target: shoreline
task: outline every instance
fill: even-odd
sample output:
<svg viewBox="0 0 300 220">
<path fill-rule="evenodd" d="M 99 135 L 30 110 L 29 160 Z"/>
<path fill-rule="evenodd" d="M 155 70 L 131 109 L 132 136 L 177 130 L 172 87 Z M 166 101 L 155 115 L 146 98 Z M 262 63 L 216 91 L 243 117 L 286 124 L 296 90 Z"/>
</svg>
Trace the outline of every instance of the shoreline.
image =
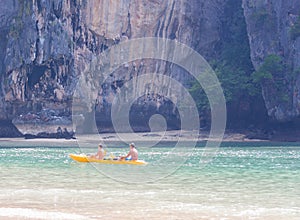
<svg viewBox="0 0 300 220">
<path fill-rule="evenodd" d="M 0 141 L 8 140 L 7 141 L 17 140 L 21 143 L 25 136 L 27 144 L 31 142 L 35 143 L 36 141 L 50 143 L 60 143 L 57 145 L 65 144 L 69 145 L 73 143 L 72 141 L 67 141 L 63 138 L 70 139 L 79 135 L 73 132 L 73 127 L 70 125 L 54 125 L 32 124 L 10 124 L 13 131 L 15 130 L 19 132 L 18 135 L 0 135 Z M 296 142 L 300 142 L 300 128 L 288 129 L 285 127 L 278 127 L 273 129 L 269 128 L 226 129 L 222 142 Z M 219 141 L 209 136 L 209 130 L 200 130 L 199 135 L 193 134 L 189 134 L 188 131 L 180 130 L 173 130 L 152 132 L 139 129 L 141 130 L 134 133 L 120 133 L 120 136 L 126 136 L 126 142 L 146 141 L 178 141 L 179 137 L 183 141 L 191 141 L 198 137 L 198 142 L 209 141 Z M 106 130 L 100 129 L 100 134 L 95 133 L 91 135 L 81 135 L 80 138 L 87 142 L 89 138 L 110 142 L 121 141 L 118 137 L 119 134 L 116 133 L 112 130 Z M 60 134 L 57 130 L 60 129 Z M 5 131 L 8 132 L 7 128 Z"/>
<path fill-rule="evenodd" d="M 151 145 L 151 143 L 176 142 L 180 139 L 180 141 L 185 142 L 195 142 L 196 138 L 185 131 L 179 130 L 172 131 L 160 132 L 152 132 L 130 133 L 120 133 L 121 137 L 126 137 L 126 140 L 122 141 L 117 133 L 107 133 L 87 135 L 76 135 L 77 139 L 69 139 L 41 138 L 30 139 L 20 138 L 0 138 L 0 144 L 4 147 L 73 147 L 75 148 L 80 146 L 91 147 L 95 147 L 100 142 L 104 142 L 104 144 L 112 143 L 113 144 L 118 144 L 123 142 L 148 143 Z M 222 143 L 265 143 L 280 143 L 283 141 L 276 141 L 260 139 L 249 139 L 246 134 L 239 133 L 227 132 L 221 141 Z M 218 142 L 220 140 L 212 138 L 208 138 L 209 136 L 209 132 L 201 132 L 198 138 L 197 143 L 204 143 L 209 140 Z M 296 142 L 289 142 L 292 143 L 298 143 Z"/>
</svg>

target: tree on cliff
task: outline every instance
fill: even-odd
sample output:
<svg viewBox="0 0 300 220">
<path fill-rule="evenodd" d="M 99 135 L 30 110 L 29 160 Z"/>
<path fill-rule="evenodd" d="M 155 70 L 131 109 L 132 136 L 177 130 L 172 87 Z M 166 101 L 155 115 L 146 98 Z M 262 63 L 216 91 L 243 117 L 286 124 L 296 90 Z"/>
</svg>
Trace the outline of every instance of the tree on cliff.
<svg viewBox="0 0 300 220">
<path fill-rule="evenodd" d="M 224 17 L 221 43 L 218 50 L 219 52 L 215 60 L 211 61 L 210 63 L 215 72 L 218 77 L 223 89 L 229 111 L 229 123 L 239 124 L 242 121 L 253 121 L 254 116 L 250 115 L 251 111 L 255 114 L 257 113 L 252 110 L 256 100 L 263 110 L 264 107 L 259 85 L 256 81 L 254 81 L 251 74 L 254 70 L 250 57 L 250 48 L 247 33 L 245 19 L 241 5 L 236 0 L 229 0 L 226 5 L 223 17 Z M 203 90 L 199 84 L 193 81 L 190 90 L 190 91 L 197 103 L 201 115 L 202 114 L 209 114 L 209 104 L 206 96 Z M 234 118 L 230 116 L 234 114 Z M 240 126 L 244 126 L 242 123 Z"/>
</svg>

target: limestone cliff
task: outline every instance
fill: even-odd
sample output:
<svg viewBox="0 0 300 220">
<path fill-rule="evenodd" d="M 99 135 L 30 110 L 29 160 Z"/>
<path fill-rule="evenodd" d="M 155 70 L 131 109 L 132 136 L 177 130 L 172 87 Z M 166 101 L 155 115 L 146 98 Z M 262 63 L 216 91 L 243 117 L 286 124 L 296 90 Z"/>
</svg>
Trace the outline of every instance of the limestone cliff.
<svg viewBox="0 0 300 220">
<path fill-rule="evenodd" d="M 177 40 L 193 48 L 210 61 L 218 59 L 222 53 L 222 45 L 231 45 L 228 35 L 233 34 L 235 29 L 234 24 L 230 27 L 224 24 L 224 20 L 233 20 L 225 18 L 230 15 L 230 7 L 234 4 L 236 9 L 243 6 L 251 52 L 251 59 L 254 67 L 258 72 L 264 66 L 268 57 L 275 55 L 280 58 L 280 68 L 261 80 L 263 98 L 269 115 L 277 121 L 292 121 L 299 117 L 300 111 L 300 17 L 300 2 L 296 0 L 279 0 L 189 0 L 62 0 L 2 0 L 0 6 L 0 120 L 6 123 L 12 120 L 17 123 L 42 123 L 52 125 L 60 124 L 65 125 L 71 122 L 71 114 L 72 96 L 80 75 L 91 62 L 94 56 L 99 54 L 111 46 L 131 39 L 143 37 L 160 37 Z M 190 78 L 183 70 L 166 62 L 140 60 L 129 64 L 112 73 L 99 90 L 97 96 L 96 117 L 104 127 L 108 125 L 112 98 L 123 84 L 134 76 L 149 72 L 155 72 L 170 75 L 184 84 L 188 83 Z M 136 112 L 144 112 L 137 121 L 159 111 L 171 119 L 176 119 L 176 115 L 170 109 L 170 103 L 166 102 L 164 107 L 158 108 L 153 97 L 148 97 L 150 101 L 142 104 L 137 102 L 134 106 Z M 231 115 L 236 115 L 236 111 L 242 108 L 240 103 L 234 103 Z M 265 110 L 262 106 L 256 105 L 257 112 Z M 243 100 L 243 108 L 250 105 L 247 100 Z M 245 118 L 251 110 L 248 106 L 246 111 Z M 91 112 L 84 116 L 88 117 L 95 112 Z M 242 55 L 249 57 L 249 51 Z M 245 71 L 240 72 L 244 74 L 250 74 Z M 231 14 L 236 17 L 236 12 Z M 226 28 L 232 28 L 229 32 Z"/>
<path fill-rule="evenodd" d="M 98 54 L 112 45 L 128 39 L 143 37 L 163 37 L 177 40 L 190 46 L 206 57 L 212 57 L 215 52 L 214 49 L 220 39 L 221 12 L 225 2 L 221 0 L 193 0 L 189 1 L 183 0 L 168 0 L 164 1 L 152 0 L 53 0 L 46 1 L 39 0 L 5 0 L 0 2 L 0 29 L 1 33 L 0 38 L 0 75 L 1 79 L 0 88 L 0 119 L 13 119 L 18 121 L 35 120 L 47 122 L 52 120 L 50 116 L 53 115 L 69 118 L 71 97 L 80 74 L 91 61 L 93 55 Z M 127 80 L 134 74 L 141 74 L 148 70 L 139 63 L 128 65 L 126 72 L 127 76 L 116 73 L 108 80 L 106 89 L 98 92 L 103 104 L 98 110 L 106 113 L 111 101 L 111 96 L 122 81 Z M 170 74 L 170 64 L 162 63 L 156 71 L 166 74 Z M 180 75 L 180 70 L 174 70 L 180 80 L 185 81 L 185 77 Z M 51 109 L 55 113 L 48 113 Z"/>
<path fill-rule="evenodd" d="M 282 68 L 278 70 L 262 82 L 262 91 L 268 113 L 270 116 L 278 121 L 290 121 L 296 119 L 300 114 L 300 76 L 299 72 L 300 62 L 300 21 L 299 17 L 300 13 L 300 1 L 296 0 L 243 0 L 243 7 L 246 20 L 249 39 L 251 50 L 251 56 L 254 67 L 258 70 L 263 64 L 267 57 L 271 55 L 276 55 L 282 59 Z"/>
</svg>

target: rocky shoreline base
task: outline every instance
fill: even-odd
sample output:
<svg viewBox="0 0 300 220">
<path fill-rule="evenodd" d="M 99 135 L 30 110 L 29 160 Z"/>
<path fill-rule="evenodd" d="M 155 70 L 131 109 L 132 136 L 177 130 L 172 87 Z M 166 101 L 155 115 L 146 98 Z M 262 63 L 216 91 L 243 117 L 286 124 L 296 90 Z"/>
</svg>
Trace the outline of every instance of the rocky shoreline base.
<svg viewBox="0 0 300 220">
<path fill-rule="evenodd" d="M 0 138 L 5 137 L 11 138 L 18 137 L 23 137 L 23 134 L 19 130 L 11 121 L 7 120 L 0 120 Z"/>
<path fill-rule="evenodd" d="M 11 121 L 5 121 L 1 120 L 0 123 L 0 138 L 13 138 L 36 139 L 75 139 L 75 133 L 73 130 L 72 125 L 47 125 L 35 124 L 19 125 L 15 126 Z M 300 129 L 294 129 L 281 128 L 271 129 L 257 129 L 254 128 L 250 129 L 230 129 L 226 130 L 223 141 L 261 141 L 284 142 L 300 142 Z M 164 136 L 164 132 L 148 132 L 144 130 L 139 131 L 140 136 L 153 138 L 155 137 L 159 138 Z M 184 132 L 179 130 L 175 130 L 171 131 L 166 131 L 166 140 L 175 140 L 179 135 L 184 136 Z M 114 140 L 117 134 L 104 130 L 99 134 L 103 139 L 110 140 Z M 199 141 L 204 141 L 208 140 L 209 136 L 209 131 L 203 129 L 198 136 Z M 185 139 L 189 139 L 186 136 Z"/>
<path fill-rule="evenodd" d="M 47 125 L 33 124 L 21 125 L 17 125 L 17 126 L 10 121 L 8 120 L 0 120 L 0 138 L 17 138 L 34 139 L 38 138 L 39 139 L 43 138 L 46 139 L 75 139 L 75 134 L 73 131 L 72 127 L 70 125 L 66 125 L 61 127 L 60 125 L 53 125 L 51 126 Z"/>
</svg>

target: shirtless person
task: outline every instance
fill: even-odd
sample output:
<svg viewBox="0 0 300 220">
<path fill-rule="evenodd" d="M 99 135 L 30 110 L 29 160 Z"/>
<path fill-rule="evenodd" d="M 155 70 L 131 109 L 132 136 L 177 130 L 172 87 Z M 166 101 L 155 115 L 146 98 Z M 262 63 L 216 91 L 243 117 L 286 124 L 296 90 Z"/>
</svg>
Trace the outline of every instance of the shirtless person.
<svg viewBox="0 0 300 220">
<path fill-rule="evenodd" d="M 125 156 L 122 156 L 118 159 L 122 160 L 128 158 L 130 156 L 131 156 L 131 160 L 138 160 L 138 151 L 136 149 L 134 144 L 132 143 L 129 145 L 130 149 L 129 153 Z"/>
<path fill-rule="evenodd" d="M 94 155 L 92 155 L 89 157 L 101 160 L 103 160 L 104 156 L 105 156 L 105 152 L 102 145 L 100 143 L 98 146 L 98 152 Z"/>
</svg>

